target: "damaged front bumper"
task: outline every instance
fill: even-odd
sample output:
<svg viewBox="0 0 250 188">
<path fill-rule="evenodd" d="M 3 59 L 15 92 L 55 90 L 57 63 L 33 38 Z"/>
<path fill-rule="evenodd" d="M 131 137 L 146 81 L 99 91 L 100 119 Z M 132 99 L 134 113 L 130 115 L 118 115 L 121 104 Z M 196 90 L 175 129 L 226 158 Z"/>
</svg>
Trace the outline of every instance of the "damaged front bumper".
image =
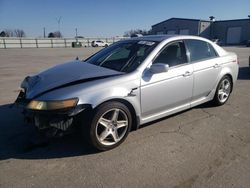
<svg viewBox="0 0 250 188">
<path fill-rule="evenodd" d="M 52 110 L 32 110 L 27 108 L 27 106 L 30 102 L 32 100 L 25 99 L 25 96 L 21 91 L 15 103 L 17 107 L 21 108 L 26 122 L 29 124 L 35 125 L 35 126 L 39 131 L 44 132 L 49 132 L 54 136 L 60 133 L 60 135 L 67 133 L 72 131 L 75 124 L 79 123 L 79 119 L 82 117 L 78 117 L 85 112 L 87 113 L 91 109 L 91 105 L 87 104 L 81 104 L 71 108 Z"/>
<path fill-rule="evenodd" d="M 26 122 L 33 124 L 40 130 L 48 129 L 51 128 L 55 128 L 62 131 L 68 131 L 76 120 L 78 114 L 79 114 L 88 108 L 89 108 L 89 105 L 79 105 L 75 107 L 74 108 L 61 110 L 45 111 L 30 110 L 24 109 L 23 112 Z"/>
</svg>

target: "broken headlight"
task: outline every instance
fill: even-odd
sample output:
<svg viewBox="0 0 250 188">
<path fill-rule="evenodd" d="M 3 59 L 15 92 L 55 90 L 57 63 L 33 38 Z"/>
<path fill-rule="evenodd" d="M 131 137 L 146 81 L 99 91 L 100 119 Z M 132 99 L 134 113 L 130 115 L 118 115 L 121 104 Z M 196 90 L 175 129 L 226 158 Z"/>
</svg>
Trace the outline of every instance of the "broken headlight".
<svg viewBox="0 0 250 188">
<path fill-rule="evenodd" d="M 48 101 L 44 101 L 32 100 L 27 106 L 28 109 L 33 110 L 57 110 L 62 109 L 71 108 L 76 106 L 78 101 L 78 98 L 75 98 L 71 99 L 62 100 Z"/>
</svg>

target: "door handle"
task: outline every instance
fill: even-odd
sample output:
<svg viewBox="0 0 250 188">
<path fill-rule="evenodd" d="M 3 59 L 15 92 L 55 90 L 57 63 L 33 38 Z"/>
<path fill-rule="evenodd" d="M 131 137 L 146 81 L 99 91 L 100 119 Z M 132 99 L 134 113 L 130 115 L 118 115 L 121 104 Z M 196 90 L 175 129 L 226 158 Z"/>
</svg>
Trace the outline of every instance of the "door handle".
<svg viewBox="0 0 250 188">
<path fill-rule="evenodd" d="M 182 75 L 185 77 L 192 75 L 192 72 L 187 71 Z"/>
<path fill-rule="evenodd" d="M 213 67 L 215 68 L 219 68 L 220 66 L 220 65 L 216 63 Z"/>
</svg>

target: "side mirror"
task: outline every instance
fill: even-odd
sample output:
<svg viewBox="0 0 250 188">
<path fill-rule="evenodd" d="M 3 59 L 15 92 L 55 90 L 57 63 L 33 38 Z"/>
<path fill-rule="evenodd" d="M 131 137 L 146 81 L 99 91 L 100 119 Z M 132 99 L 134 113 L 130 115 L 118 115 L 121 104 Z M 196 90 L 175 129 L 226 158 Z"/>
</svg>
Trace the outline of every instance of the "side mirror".
<svg viewBox="0 0 250 188">
<path fill-rule="evenodd" d="M 167 64 L 159 63 L 155 63 L 157 64 L 152 64 L 149 70 L 150 70 L 151 73 L 155 74 L 159 73 L 168 72 L 169 68 L 169 65 Z"/>
</svg>

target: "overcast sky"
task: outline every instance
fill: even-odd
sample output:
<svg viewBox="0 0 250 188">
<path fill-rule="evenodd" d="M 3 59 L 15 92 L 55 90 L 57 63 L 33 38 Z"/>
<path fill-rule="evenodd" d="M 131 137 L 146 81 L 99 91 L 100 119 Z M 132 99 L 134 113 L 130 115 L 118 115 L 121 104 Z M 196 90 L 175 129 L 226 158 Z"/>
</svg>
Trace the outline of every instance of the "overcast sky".
<svg viewBox="0 0 250 188">
<path fill-rule="evenodd" d="M 45 27 L 47 33 L 58 30 L 58 25 L 57 20 L 61 16 L 60 29 L 64 37 L 71 37 L 75 36 L 75 28 L 78 28 L 78 35 L 87 37 L 94 36 L 102 36 L 106 37 L 115 36 L 122 36 L 124 32 L 133 29 L 150 29 L 152 25 L 172 17 L 186 18 L 205 19 L 212 15 L 218 20 L 249 18 L 246 16 L 250 15 L 250 0 L 177 0 L 153 0 L 151 1 L 127 0 L 69 0 L 65 1 L 61 0 L 0 0 L 0 30 L 7 29 L 12 29 L 19 28 L 25 31 L 27 36 L 34 37 L 43 36 L 43 27 Z"/>
</svg>

